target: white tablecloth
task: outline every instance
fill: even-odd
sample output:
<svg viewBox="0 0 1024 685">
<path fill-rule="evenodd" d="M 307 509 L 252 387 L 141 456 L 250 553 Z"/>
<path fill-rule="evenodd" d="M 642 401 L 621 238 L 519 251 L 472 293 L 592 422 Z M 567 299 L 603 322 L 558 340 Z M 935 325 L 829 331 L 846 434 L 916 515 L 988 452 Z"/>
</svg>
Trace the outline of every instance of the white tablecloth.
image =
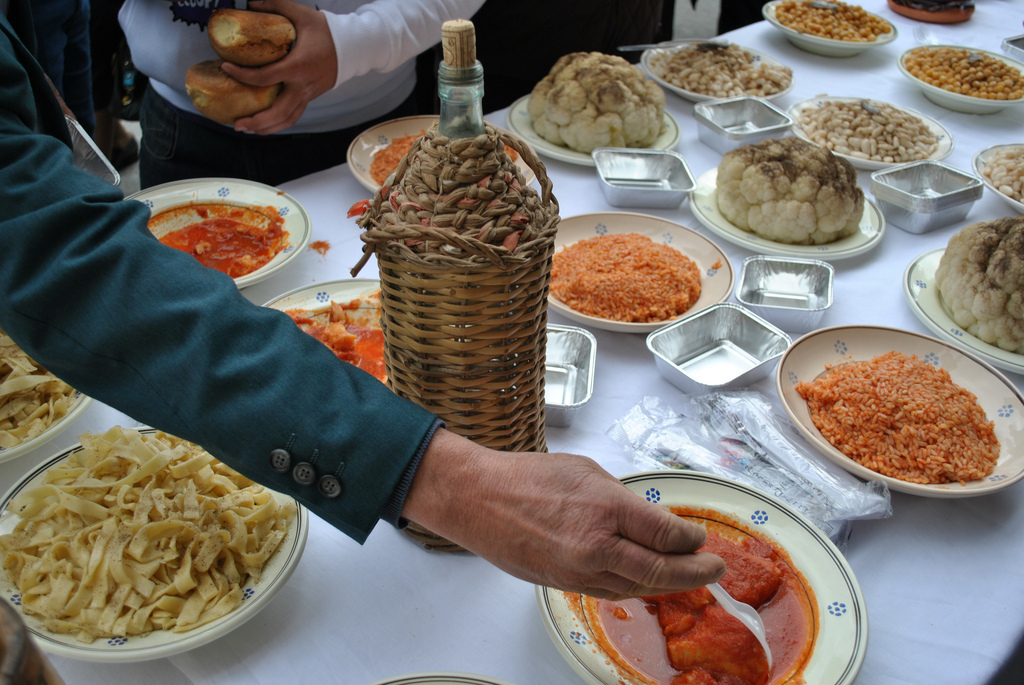
<svg viewBox="0 0 1024 685">
<path fill-rule="evenodd" d="M 68 683 L 366 683 L 404 673 L 460 670 L 525 685 L 580 682 L 545 634 L 532 585 L 509 577 L 473 555 L 426 552 L 405 535 L 382 523 L 361 547 L 314 516 L 303 560 L 288 583 L 266 608 L 248 623 L 210 644 L 179 656 L 134 664 L 96 664 L 55 657 L 51 659 Z M 983 683 L 997 669 L 1024 630 L 1024 507 L 1019 484 L 994 495 L 968 499 L 933 499 L 894 493 L 892 518 L 856 523 L 846 554 L 862 587 L 869 612 L 869 646 L 857 683 L 880 685 L 904 683 Z M 901 34 L 893 44 L 850 58 L 824 58 L 800 51 L 764 22 L 730 33 L 731 41 L 767 54 L 794 68 L 795 88 L 777 103 L 784 107 L 818 94 L 873 98 L 906 106 L 935 118 L 954 133 L 955 149 L 946 161 L 969 172 L 973 153 L 996 142 L 1024 142 L 1024 106 L 989 115 L 961 115 L 931 104 L 896 69 L 897 56 L 917 43 L 913 28 L 928 26 L 942 42 L 999 50 L 1003 38 L 1022 33 L 1024 6 L 1018 1 L 979 0 L 974 18 L 958 26 L 924 25 L 893 14 L 881 0 L 869 0 L 861 5 L 893 21 Z M 865 255 L 836 263 L 835 304 L 819 325 L 880 324 L 930 334 L 905 303 L 900 280 L 908 263 L 923 252 L 943 245 L 965 223 L 1010 215 L 1013 210 L 988 190 L 963 223 L 918 236 L 889 225 L 880 246 Z M 643 336 L 599 331 L 595 396 L 568 428 L 548 428 L 548 448 L 587 454 L 618 476 L 637 470 L 605 431 L 645 394 L 679 401 L 679 391 L 658 375 Z M 343 165 L 284 185 L 312 215 L 314 240 L 331 243 L 326 255 L 310 250 L 285 270 L 243 292 L 260 305 L 293 288 L 348 276 L 362 246 L 348 207 L 369 194 Z M 76 442 L 77 434 L 135 422 L 98 402 L 65 433 L 32 453 L 0 465 L 0 485 L 4 490 L 35 464 Z M 563 215 L 612 210 L 601 197 L 593 169 L 545 159 Z M 668 108 L 682 127 L 681 151 L 695 176 L 717 166 L 720 155 L 699 142 L 691 104 L 668 93 Z M 749 253 L 705 231 L 686 205 L 680 209 L 647 211 L 704 232 L 724 249 L 736 269 Z M 775 399 L 772 378 L 753 387 Z M 371 260 L 360 275 L 376 277 L 376 266 Z M 552 311 L 551 323 L 576 324 Z M 861 172 L 861 186 L 870 188 L 868 172 Z M 1008 374 L 1018 386 L 1024 386 L 1023 376 Z M 487 118 L 503 122 L 504 111 Z"/>
</svg>

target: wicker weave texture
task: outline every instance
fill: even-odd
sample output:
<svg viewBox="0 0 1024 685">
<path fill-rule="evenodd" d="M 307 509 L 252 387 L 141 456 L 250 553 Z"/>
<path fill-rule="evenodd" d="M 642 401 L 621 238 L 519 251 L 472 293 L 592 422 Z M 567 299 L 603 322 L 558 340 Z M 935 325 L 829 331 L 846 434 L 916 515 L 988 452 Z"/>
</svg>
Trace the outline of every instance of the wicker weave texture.
<svg viewBox="0 0 1024 685">
<path fill-rule="evenodd" d="M 548 294 L 558 207 L 542 163 L 520 139 L 490 126 L 479 137 L 453 140 L 441 135 L 435 125 L 414 143 L 359 222 L 364 229 L 364 258 L 353 271 L 357 273 L 371 252 L 376 256 L 380 274 L 384 356 L 391 388 L 444 418 L 449 429 L 489 447 L 511 451 L 546 450 L 544 435 L 544 372 Z M 542 190 L 540 194 L 525 185 L 520 171 L 505 151 L 511 147 L 535 171 Z"/>
<path fill-rule="evenodd" d="M 355 276 L 373 253 L 395 252 L 409 260 L 418 271 L 458 272 L 489 264 L 505 269 L 531 261 L 553 242 L 559 217 L 557 202 L 552 193 L 552 185 L 541 162 L 527 145 L 516 137 L 488 126 L 486 133 L 475 138 L 451 140 L 439 134 L 435 125 L 416 141 L 374 198 L 368 211 L 357 221 L 364 230 L 364 256 L 351 271 Z M 517 152 L 534 171 L 541 188 L 540 194 L 525 184 L 521 172 L 505 151 L 506 146 Z"/>
<path fill-rule="evenodd" d="M 390 388 L 444 419 L 448 429 L 485 446 L 506 451 L 546 451 L 544 420 L 544 391 L 547 303 L 559 208 L 543 165 L 525 142 L 490 126 L 476 138 L 450 140 L 433 127 L 415 142 L 358 222 L 363 230 L 364 256 L 352 271 L 354 276 L 373 254 L 379 267 L 381 290 L 381 325 L 385 338 L 384 355 Z M 414 524 L 407 533 L 429 548 L 451 551 L 459 547 Z M 535 171 L 541 192 L 529 188 L 505 148 L 512 148 Z"/>
<path fill-rule="evenodd" d="M 385 340 L 385 364 L 392 389 L 442 417 L 450 430 L 491 448 L 512 451 L 544 451 L 544 381 L 547 305 L 552 247 L 511 271 L 488 267 L 458 274 L 413 274 L 409 262 L 391 255 L 378 255 L 381 280 L 382 324 Z"/>
</svg>

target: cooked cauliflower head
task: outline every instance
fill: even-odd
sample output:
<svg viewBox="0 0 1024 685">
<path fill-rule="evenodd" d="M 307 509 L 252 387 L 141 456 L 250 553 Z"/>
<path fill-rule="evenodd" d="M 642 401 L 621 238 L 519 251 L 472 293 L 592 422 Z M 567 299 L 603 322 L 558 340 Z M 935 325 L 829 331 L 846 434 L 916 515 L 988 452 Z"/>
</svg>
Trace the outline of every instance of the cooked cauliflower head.
<svg viewBox="0 0 1024 685">
<path fill-rule="evenodd" d="M 857 173 L 853 166 L 825 148 L 794 137 L 786 137 L 737 148 L 724 155 L 717 172 L 717 200 L 720 211 L 733 225 L 769 240 L 788 244 L 807 245 L 826 244 L 857 233 L 864 206 L 864 194 L 857 182 Z"/>
<path fill-rule="evenodd" d="M 546 76 L 533 88 L 527 107 L 534 131 L 547 141 L 579 152 L 588 153 L 599 147 L 650 147 L 657 139 L 662 131 L 665 96 L 660 86 L 646 78 L 641 69 L 619 57 L 596 52 L 576 52 L 561 57 Z"/>
<path fill-rule="evenodd" d="M 941 300 L 957 324 L 979 339 L 1011 352 L 1024 354 L 1024 215 L 976 223 L 965 227 L 951 238 L 936 269 L 935 278 Z"/>
</svg>

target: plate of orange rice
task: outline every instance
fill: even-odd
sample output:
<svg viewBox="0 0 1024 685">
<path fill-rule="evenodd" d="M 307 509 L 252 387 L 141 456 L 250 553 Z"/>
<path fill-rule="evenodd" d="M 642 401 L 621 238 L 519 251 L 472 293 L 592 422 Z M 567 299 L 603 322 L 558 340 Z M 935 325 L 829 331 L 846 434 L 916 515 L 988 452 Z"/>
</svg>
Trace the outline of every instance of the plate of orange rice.
<svg viewBox="0 0 1024 685">
<path fill-rule="evenodd" d="M 347 163 L 354 176 L 363 186 L 372 191 L 378 190 L 389 173 L 393 171 L 417 138 L 438 121 L 437 116 L 411 116 L 394 119 L 371 127 L 354 138 L 347 151 Z M 517 157 L 513 160 L 523 175 L 526 184 L 532 183 L 536 175 L 523 159 Z"/>
<path fill-rule="evenodd" d="M 883 481 L 891 490 L 939 498 L 966 497 L 988 494 L 1007 487 L 1024 478 L 1024 454 L 1012 448 L 1024 439 L 1024 397 L 1012 382 L 990 364 L 949 342 L 899 329 L 877 326 L 838 326 L 814 331 L 798 339 L 783 355 L 776 370 L 776 387 L 784 408 L 794 425 L 825 457 L 862 479 Z"/>
<path fill-rule="evenodd" d="M 649 333 L 675 320 L 691 315 L 728 299 L 734 284 L 735 274 L 729 259 L 718 245 L 694 230 L 660 217 L 628 212 L 604 212 L 572 216 L 561 219 L 556 237 L 549 302 L 552 309 L 584 326 L 618 332 Z"/>
</svg>

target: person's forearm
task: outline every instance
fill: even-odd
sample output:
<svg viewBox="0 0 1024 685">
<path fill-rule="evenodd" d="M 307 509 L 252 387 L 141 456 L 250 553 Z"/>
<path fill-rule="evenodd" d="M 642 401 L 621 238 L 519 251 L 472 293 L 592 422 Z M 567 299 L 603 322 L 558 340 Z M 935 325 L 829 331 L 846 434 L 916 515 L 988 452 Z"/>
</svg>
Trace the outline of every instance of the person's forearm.
<svg viewBox="0 0 1024 685">
<path fill-rule="evenodd" d="M 440 41 L 442 22 L 459 18 L 469 19 L 482 5 L 484 0 L 377 0 L 368 3 L 355 12 L 339 14 L 324 10 L 338 56 L 337 85 L 351 78 L 375 71 L 388 72 Z"/>
<path fill-rule="evenodd" d="M 406 518 L 484 558 L 504 570 L 529 582 L 606 597 L 660 594 L 690 589 L 718 579 L 724 572 L 724 564 L 717 556 L 694 552 L 706 539 L 703 529 L 638 496 L 588 458 L 568 454 L 514 453 L 489 450 L 443 429 L 432 440 L 417 471 L 403 514 Z"/>
<path fill-rule="evenodd" d="M 250 304 L 228 277 L 202 266 L 191 256 L 160 244 L 147 229 L 149 210 L 139 202 L 123 201 L 119 190 L 74 167 L 68 142 L 35 131 L 40 128 L 57 132 L 65 125 L 54 100 L 29 98 L 25 68 L 0 35 L 0 82 L 7 84 L 0 95 L 0 326 L 38 363 L 83 392 L 143 422 L 203 446 L 215 456 L 264 485 L 292 495 L 358 541 L 365 538 L 436 417 L 392 393 L 376 379 L 338 360 L 326 347 L 301 331 L 284 313 Z M 318 477 L 338 477 L 344 491 L 335 499 L 324 495 L 316 485 L 296 482 L 291 470 L 299 463 L 311 463 Z M 276 448 L 288 451 L 291 466 L 279 472 L 269 458 Z M 44 120 L 41 114 L 55 109 L 58 116 Z"/>
<path fill-rule="evenodd" d="M 416 472 L 402 512 L 403 518 L 413 521 L 439 535 L 459 535 L 459 530 L 466 523 L 460 519 L 468 513 L 465 507 L 460 507 L 452 493 L 480 491 L 479 479 L 487 474 L 486 460 L 490 451 L 443 428 L 436 432 L 426 449 Z M 477 513 L 486 509 L 489 503 L 477 501 L 475 505 Z"/>
</svg>

